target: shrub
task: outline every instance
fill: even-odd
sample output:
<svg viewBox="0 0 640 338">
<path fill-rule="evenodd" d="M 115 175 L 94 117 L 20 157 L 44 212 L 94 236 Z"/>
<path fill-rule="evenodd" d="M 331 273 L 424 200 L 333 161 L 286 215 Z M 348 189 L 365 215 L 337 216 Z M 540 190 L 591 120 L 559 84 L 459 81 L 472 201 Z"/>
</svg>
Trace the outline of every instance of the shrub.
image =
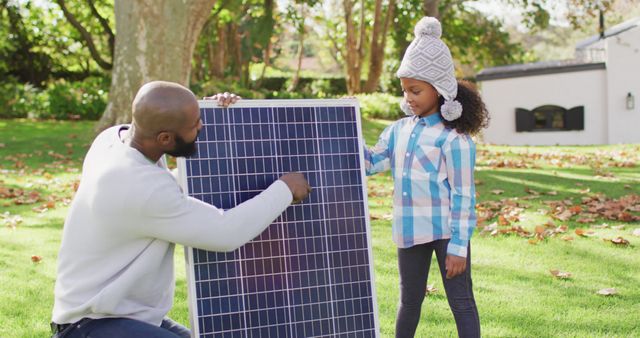
<svg viewBox="0 0 640 338">
<path fill-rule="evenodd" d="M 42 111 L 38 118 L 63 120 L 72 119 L 95 120 L 99 119 L 106 107 L 108 97 L 107 92 L 108 82 L 101 78 L 88 78 L 84 80 L 76 82 L 68 82 L 64 80 L 60 80 L 50 83 L 47 88 L 49 103 L 49 109 Z"/>
<path fill-rule="evenodd" d="M 109 84 L 106 78 L 94 77 L 75 82 L 69 82 L 62 79 L 48 84 L 46 88 L 42 89 L 35 87 L 30 84 L 24 84 L 9 80 L 0 84 L 0 108 L 0 118 L 27 118 L 54 119 L 64 120 L 69 119 L 97 120 L 105 110 L 107 102 L 107 89 Z"/>
<path fill-rule="evenodd" d="M 12 78 L 0 84 L 0 118 L 23 118 L 36 116 L 37 112 L 48 108 L 48 103 L 45 92 L 30 84 L 25 84 L 19 83 Z"/>
<path fill-rule="evenodd" d="M 381 93 L 375 93 L 371 94 L 358 94 L 356 97 L 360 104 L 361 115 L 365 118 L 377 118 L 390 120 L 394 120 L 404 116 L 404 115 L 399 106 L 400 98 L 394 96 L 389 94 Z"/>
</svg>

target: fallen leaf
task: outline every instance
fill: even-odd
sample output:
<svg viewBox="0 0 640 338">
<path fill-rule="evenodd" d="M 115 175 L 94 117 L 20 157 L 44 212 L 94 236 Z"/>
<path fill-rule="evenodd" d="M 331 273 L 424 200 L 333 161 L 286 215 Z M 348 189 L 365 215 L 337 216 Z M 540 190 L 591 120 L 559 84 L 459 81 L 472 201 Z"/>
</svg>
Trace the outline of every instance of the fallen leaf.
<svg viewBox="0 0 640 338">
<path fill-rule="evenodd" d="M 581 217 L 576 220 L 576 222 L 581 223 L 592 223 L 596 221 L 594 218 L 585 217 Z"/>
<path fill-rule="evenodd" d="M 511 224 L 504 215 L 499 215 L 498 220 L 498 224 L 501 226 L 507 226 Z"/>
<path fill-rule="evenodd" d="M 555 277 L 561 279 L 566 279 L 571 278 L 572 274 L 569 272 L 565 272 L 558 270 L 550 270 L 550 273 Z"/>
<path fill-rule="evenodd" d="M 558 214 L 551 216 L 561 221 L 566 221 L 570 219 L 573 215 L 572 211 L 566 210 Z"/>
<path fill-rule="evenodd" d="M 438 289 L 433 286 L 435 285 L 429 284 L 426 287 L 426 295 L 434 294 L 437 293 Z"/>
<path fill-rule="evenodd" d="M 491 190 L 491 193 L 497 195 L 502 195 L 500 194 L 504 193 L 504 190 L 494 189 L 496 190 Z"/>
<path fill-rule="evenodd" d="M 526 192 L 532 195 L 540 195 L 540 193 L 539 192 L 534 190 L 527 187 L 525 188 L 525 192 Z"/>
<path fill-rule="evenodd" d="M 625 246 L 629 245 L 629 241 L 620 236 L 613 239 L 604 239 L 605 241 L 609 241 L 616 245 Z"/>
<path fill-rule="evenodd" d="M 557 191 L 549 191 L 545 194 L 554 196 L 558 195 L 558 192 Z"/>
<path fill-rule="evenodd" d="M 565 241 L 573 241 L 574 239 L 574 237 L 567 235 L 563 236 L 560 238 Z"/>
<path fill-rule="evenodd" d="M 591 230 L 586 230 L 581 228 L 577 228 L 576 230 L 575 228 L 575 234 L 579 236 L 586 237 L 590 237 L 595 235 L 595 233 Z"/>
<path fill-rule="evenodd" d="M 33 255 L 32 254 L 31 259 L 33 263 L 37 263 L 41 262 L 42 258 L 42 257 L 37 255 Z"/>
<path fill-rule="evenodd" d="M 598 291 L 597 294 L 607 296 L 613 295 L 617 294 L 617 290 L 614 288 L 605 288 Z"/>
</svg>

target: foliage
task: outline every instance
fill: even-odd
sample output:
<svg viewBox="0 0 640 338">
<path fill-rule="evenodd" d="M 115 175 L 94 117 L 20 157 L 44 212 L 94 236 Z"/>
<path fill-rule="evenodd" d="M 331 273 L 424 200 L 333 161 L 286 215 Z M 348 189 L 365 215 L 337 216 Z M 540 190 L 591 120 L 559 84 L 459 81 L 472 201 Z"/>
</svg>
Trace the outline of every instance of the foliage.
<svg viewBox="0 0 640 338">
<path fill-rule="evenodd" d="M 107 98 L 108 82 L 101 78 L 89 78 L 79 82 L 68 82 L 64 80 L 59 80 L 48 85 L 47 92 L 49 99 L 49 109 L 43 115 L 35 116 L 39 118 L 64 120 L 69 119 L 82 119 L 95 120 L 99 119 L 106 107 Z"/>
<path fill-rule="evenodd" d="M 7 36 L 0 43 L 0 76 L 6 76 L 10 75 L 22 82 L 28 82 L 39 87 L 45 86 L 47 80 L 54 78 L 78 79 L 100 73 L 100 69 L 92 59 L 80 35 L 67 21 L 58 6 L 50 2 L 27 0 L 22 1 L 0 0 L 0 36 Z M 79 21 L 86 27 L 89 33 L 99 36 L 95 41 L 99 49 L 108 49 L 106 37 L 102 36 L 103 32 L 102 28 L 83 1 L 77 0 L 67 0 L 68 6 L 73 8 Z M 113 21 L 112 0 L 95 0 L 95 7 L 105 14 L 106 19 Z"/>
<path fill-rule="evenodd" d="M 47 108 L 47 102 L 45 96 L 41 95 L 41 90 L 28 83 L 26 84 L 22 84 L 11 78 L 7 78 L 4 82 L 0 83 L 0 118 L 22 118 L 32 116 L 35 112 L 42 111 Z"/>
<path fill-rule="evenodd" d="M 390 120 L 395 120 L 404 116 L 404 115 L 399 106 L 400 98 L 389 94 L 381 93 L 374 93 L 372 94 L 359 94 L 355 96 L 359 100 L 361 115 L 365 118 L 383 119 Z"/>
<path fill-rule="evenodd" d="M 16 81 L 8 81 L 0 84 L 0 111 L 0 118 L 35 118 L 42 119 L 75 120 L 80 119 L 97 120 L 102 114 L 106 106 L 107 99 L 108 79 L 92 77 L 82 81 L 70 82 L 62 79 L 49 83 L 45 89 L 35 87 L 30 84 L 23 84 Z"/>
</svg>

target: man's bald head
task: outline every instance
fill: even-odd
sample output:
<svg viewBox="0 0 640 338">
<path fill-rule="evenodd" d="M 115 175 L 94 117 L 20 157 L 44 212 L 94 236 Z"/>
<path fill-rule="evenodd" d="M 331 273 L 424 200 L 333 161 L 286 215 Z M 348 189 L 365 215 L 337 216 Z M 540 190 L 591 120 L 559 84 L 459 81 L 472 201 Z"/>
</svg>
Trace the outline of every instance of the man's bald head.
<svg viewBox="0 0 640 338">
<path fill-rule="evenodd" d="M 132 106 L 133 124 L 135 127 L 135 133 L 145 137 L 153 137 L 162 131 L 168 131 L 175 130 L 182 127 L 187 121 L 189 111 L 195 106 L 197 107 L 197 100 L 195 96 L 188 88 L 176 83 L 161 81 L 154 81 L 145 84 L 140 88 L 135 97 Z"/>
</svg>

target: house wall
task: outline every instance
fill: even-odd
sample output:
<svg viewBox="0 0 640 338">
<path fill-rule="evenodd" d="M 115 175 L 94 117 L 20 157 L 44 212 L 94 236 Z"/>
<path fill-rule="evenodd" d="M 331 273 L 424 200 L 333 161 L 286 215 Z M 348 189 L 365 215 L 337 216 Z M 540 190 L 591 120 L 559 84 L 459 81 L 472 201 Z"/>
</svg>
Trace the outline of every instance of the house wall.
<svg viewBox="0 0 640 338">
<path fill-rule="evenodd" d="M 480 85 L 481 94 L 490 114 L 491 120 L 488 128 L 483 133 L 483 137 L 486 142 L 497 144 L 518 145 L 573 145 L 604 144 L 608 143 L 606 110 L 607 106 L 605 97 L 607 82 L 606 69 L 581 71 L 490 80 L 483 81 Z M 569 109 L 580 105 L 584 106 L 584 130 L 578 131 L 552 131 L 516 132 L 515 112 L 516 108 L 532 109 L 547 104 L 557 105 Z"/>
<path fill-rule="evenodd" d="M 640 143 L 640 26 L 621 33 L 606 40 L 607 59 L 606 64 L 607 71 L 608 109 L 608 125 L 609 143 Z M 635 98 L 635 108 L 631 110 L 626 109 L 626 97 L 630 91 Z"/>
</svg>

